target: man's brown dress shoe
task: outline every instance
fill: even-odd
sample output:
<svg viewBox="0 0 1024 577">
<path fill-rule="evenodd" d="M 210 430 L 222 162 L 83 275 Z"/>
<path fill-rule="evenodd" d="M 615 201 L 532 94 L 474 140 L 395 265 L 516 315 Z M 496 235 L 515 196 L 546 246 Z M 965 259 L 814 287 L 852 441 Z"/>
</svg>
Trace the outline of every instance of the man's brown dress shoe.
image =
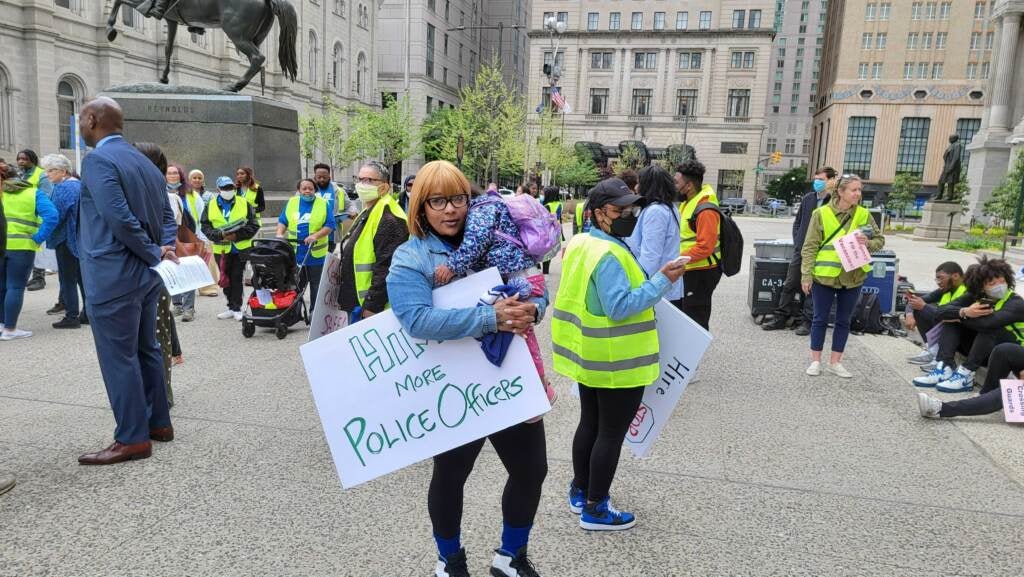
<svg viewBox="0 0 1024 577">
<path fill-rule="evenodd" d="M 162 442 L 169 442 L 174 440 L 174 431 L 173 426 L 168 426 L 166 427 L 156 428 L 150 429 L 149 434 L 151 440 Z"/>
<path fill-rule="evenodd" d="M 141 443 L 127 445 L 116 441 L 111 445 L 102 451 L 81 455 L 78 460 L 81 465 L 108 465 L 130 460 L 144 459 L 150 457 L 152 444 L 149 440 Z"/>
</svg>

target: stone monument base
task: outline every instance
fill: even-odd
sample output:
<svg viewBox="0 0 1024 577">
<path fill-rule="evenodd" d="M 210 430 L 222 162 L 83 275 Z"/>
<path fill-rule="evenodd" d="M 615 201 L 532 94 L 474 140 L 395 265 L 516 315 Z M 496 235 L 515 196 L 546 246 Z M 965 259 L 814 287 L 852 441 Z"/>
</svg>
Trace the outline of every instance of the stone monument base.
<svg viewBox="0 0 1024 577">
<path fill-rule="evenodd" d="M 924 205 L 920 224 L 914 230 L 913 238 L 924 240 L 946 240 L 948 236 L 952 241 L 964 238 L 966 234 L 962 226 L 962 209 L 959 202 L 938 202 L 930 201 Z M 950 217 L 952 213 L 952 229 L 950 229 Z"/>
<path fill-rule="evenodd" d="M 292 194 L 301 175 L 297 110 L 287 104 L 261 97 L 202 88 L 171 86 L 153 83 L 141 83 L 111 88 L 101 94 L 118 101 L 124 112 L 126 138 L 134 142 L 143 141 L 154 142 L 161 147 L 170 162 L 180 164 L 187 171 L 198 168 L 205 173 L 207 189 L 214 190 L 217 176 L 233 176 L 239 166 L 250 166 L 266 193 Z"/>
</svg>

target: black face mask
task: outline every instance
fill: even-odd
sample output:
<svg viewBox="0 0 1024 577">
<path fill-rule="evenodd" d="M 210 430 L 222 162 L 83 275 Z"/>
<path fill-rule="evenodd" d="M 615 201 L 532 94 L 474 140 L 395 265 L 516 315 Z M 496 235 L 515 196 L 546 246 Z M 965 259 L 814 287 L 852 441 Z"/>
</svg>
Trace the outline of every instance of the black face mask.
<svg viewBox="0 0 1024 577">
<path fill-rule="evenodd" d="M 610 231 L 612 235 L 621 238 L 626 238 L 632 235 L 637 225 L 638 217 L 631 213 L 628 216 L 624 214 L 611 222 L 610 227 Z"/>
</svg>

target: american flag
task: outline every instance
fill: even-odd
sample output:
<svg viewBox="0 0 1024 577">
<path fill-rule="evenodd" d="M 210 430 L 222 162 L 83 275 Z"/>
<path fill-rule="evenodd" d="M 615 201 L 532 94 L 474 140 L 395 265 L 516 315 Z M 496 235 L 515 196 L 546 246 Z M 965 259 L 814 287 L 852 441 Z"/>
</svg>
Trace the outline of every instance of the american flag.
<svg viewBox="0 0 1024 577">
<path fill-rule="evenodd" d="M 550 97 L 552 102 L 557 109 L 562 110 L 568 113 L 571 113 L 571 109 L 568 105 L 565 99 L 561 94 L 558 87 L 552 87 Z"/>
</svg>

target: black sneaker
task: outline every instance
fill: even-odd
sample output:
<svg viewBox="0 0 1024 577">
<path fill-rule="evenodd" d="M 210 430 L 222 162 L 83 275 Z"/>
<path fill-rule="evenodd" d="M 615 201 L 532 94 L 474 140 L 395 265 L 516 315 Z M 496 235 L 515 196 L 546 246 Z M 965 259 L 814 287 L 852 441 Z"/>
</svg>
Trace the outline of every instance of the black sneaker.
<svg viewBox="0 0 1024 577">
<path fill-rule="evenodd" d="M 443 559 L 438 560 L 435 570 L 435 577 L 470 577 L 466 557 L 466 551 L 462 547 L 459 551 Z"/>
<path fill-rule="evenodd" d="M 514 557 L 499 549 L 495 551 L 495 556 L 490 571 L 491 577 L 540 577 L 534 566 L 527 556 L 527 546 L 523 546 Z"/>
<path fill-rule="evenodd" d="M 80 314 L 78 319 L 81 325 L 89 325 L 89 321 L 87 316 L 84 310 Z"/>
<path fill-rule="evenodd" d="M 46 315 L 56 315 L 64 313 L 66 309 L 64 304 L 58 301 L 53 307 L 46 311 Z"/>
<path fill-rule="evenodd" d="M 787 324 L 788 320 L 785 316 L 777 315 L 779 316 L 773 316 L 771 320 L 767 321 L 762 324 L 762 329 L 767 331 L 778 330 L 785 328 Z"/>
<path fill-rule="evenodd" d="M 802 323 L 799 327 L 795 329 L 794 334 L 798 336 L 805 336 L 809 335 L 811 331 L 811 327 L 809 323 Z"/>
<path fill-rule="evenodd" d="M 36 291 L 44 289 L 46 285 L 45 279 L 41 277 L 31 279 L 26 286 L 26 291 Z"/>
<path fill-rule="evenodd" d="M 52 327 L 56 329 L 76 329 L 80 328 L 81 324 L 80 319 L 74 318 L 64 317 L 59 321 L 52 324 Z"/>
</svg>

